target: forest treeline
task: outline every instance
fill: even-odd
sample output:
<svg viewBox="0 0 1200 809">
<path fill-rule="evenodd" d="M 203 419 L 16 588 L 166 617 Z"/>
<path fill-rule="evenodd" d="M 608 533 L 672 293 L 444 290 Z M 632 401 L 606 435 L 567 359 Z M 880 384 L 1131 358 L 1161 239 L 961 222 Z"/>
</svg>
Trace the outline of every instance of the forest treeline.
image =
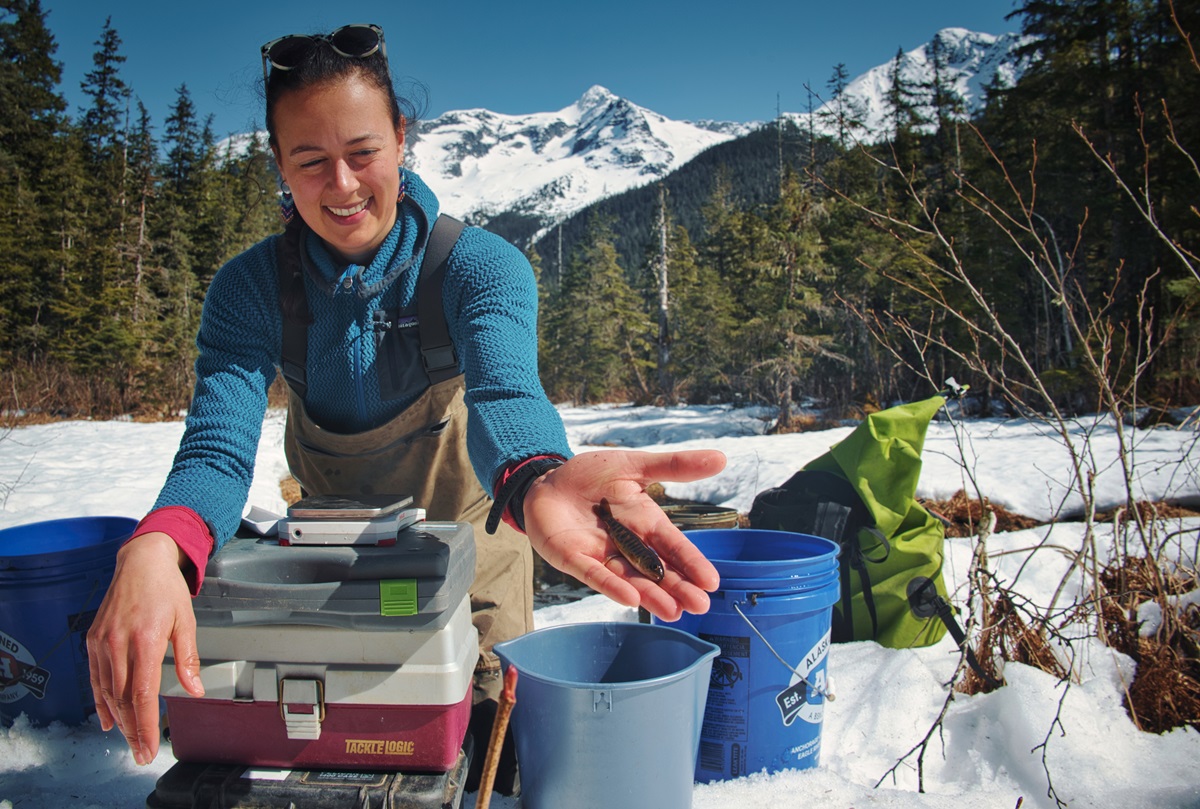
<svg viewBox="0 0 1200 809">
<path fill-rule="evenodd" d="M 952 376 L 1020 404 L 1054 403 L 1072 412 L 1099 406 L 1098 378 L 1134 389 L 1136 402 L 1164 405 L 1200 401 L 1200 281 L 1196 257 L 1200 227 L 1200 69 L 1191 32 L 1200 30 L 1200 7 L 1145 0 L 1030 0 L 1013 12 L 1025 36 L 1026 67 L 1015 87 L 990 86 L 983 109 L 969 116 L 949 86 L 943 42 L 934 38 L 929 82 L 908 82 L 894 59 L 884 135 L 864 132 L 863 113 L 845 92 L 850 76 L 838 64 L 823 91 L 823 136 L 783 119 L 733 144 L 715 147 L 661 183 L 606 201 L 579 215 L 528 248 L 542 290 L 541 374 L 555 401 L 762 402 L 778 406 L 785 426 L 794 403 L 813 398 L 839 410 L 923 396 Z M 83 87 L 90 104 L 72 117 L 60 93 L 54 42 L 38 0 L 5 0 L 0 25 L 0 176 L 6 215 L 0 221 L 0 408 L 74 415 L 169 415 L 187 407 L 199 312 L 211 274 L 228 258 L 280 227 L 270 153 L 261 142 L 223 151 L 183 85 L 157 139 L 153 123 L 121 78 L 120 35 L 106 23 Z"/>
<path fill-rule="evenodd" d="M 1191 31 L 1200 31 L 1200 7 L 1166 2 L 1026 2 L 1013 16 L 1022 23 L 1024 72 L 1014 87 L 989 86 L 983 110 L 969 117 L 948 84 L 945 42 L 932 40 L 928 82 L 906 82 L 897 52 L 886 102 L 887 136 L 869 143 L 839 64 L 826 84 L 821 137 L 783 119 L 742 141 L 722 144 L 658 184 L 603 201 L 540 239 L 535 257 L 544 272 L 543 380 L 555 400 L 756 401 L 778 405 L 784 427 L 795 402 L 814 399 L 837 411 L 925 396 L 952 377 L 1015 409 L 1057 407 L 1069 413 L 1110 407 L 1102 398 L 1118 390 L 1128 406 L 1163 406 L 1200 401 L 1200 276 L 1197 271 L 1200 227 L 1200 68 Z"/>
<path fill-rule="evenodd" d="M 250 244 L 281 228 L 273 163 L 265 143 L 253 142 L 241 154 L 221 153 L 208 116 L 196 108 L 185 84 L 180 86 L 161 131 L 122 76 L 122 40 L 108 21 L 98 37 L 91 67 L 81 84 L 88 104 L 72 116 L 60 91 L 61 65 L 55 58 L 56 45 L 39 0 L 4 0 L 0 17 L 0 247 L 0 370 L 5 375 L 0 407 L 9 412 L 36 412 L 70 416 L 168 415 L 188 406 L 194 377 L 195 335 L 207 286 L 217 268 Z"/>
</svg>

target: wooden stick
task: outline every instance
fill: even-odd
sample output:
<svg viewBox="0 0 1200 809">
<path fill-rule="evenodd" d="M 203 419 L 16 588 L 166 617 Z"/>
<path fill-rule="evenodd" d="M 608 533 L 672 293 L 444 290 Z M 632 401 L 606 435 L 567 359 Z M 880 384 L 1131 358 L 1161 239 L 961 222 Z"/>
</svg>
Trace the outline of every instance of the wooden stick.
<svg viewBox="0 0 1200 809">
<path fill-rule="evenodd" d="M 500 754 L 511 713 L 516 701 L 515 692 L 518 676 L 516 666 L 510 665 L 505 673 L 503 687 L 500 695 L 498 707 L 490 738 L 483 769 L 475 809 L 488 809 L 499 762 Z"/>
</svg>

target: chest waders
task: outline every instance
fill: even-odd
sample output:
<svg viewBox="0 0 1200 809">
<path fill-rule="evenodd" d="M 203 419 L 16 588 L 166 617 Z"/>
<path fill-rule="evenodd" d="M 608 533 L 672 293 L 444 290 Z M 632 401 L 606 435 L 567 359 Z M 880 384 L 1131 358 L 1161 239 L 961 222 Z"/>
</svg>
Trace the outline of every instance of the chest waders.
<svg viewBox="0 0 1200 809">
<path fill-rule="evenodd" d="M 288 467 L 306 495 L 336 494 L 347 495 L 380 494 L 410 495 L 432 521 L 468 522 L 474 527 L 477 562 L 470 594 L 473 623 L 478 631 L 481 654 L 474 676 L 474 702 L 495 701 L 501 688 L 500 662 L 491 650 L 494 644 L 532 631 L 532 552 L 528 539 L 504 523 L 491 537 L 483 531 L 491 500 L 477 480 L 467 452 L 465 386 L 445 320 L 442 289 L 450 253 L 463 228 L 462 222 L 440 215 L 430 233 L 420 271 L 416 298 L 419 345 L 399 346 L 408 356 L 390 356 L 388 362 L 424 370 L 424 389 L 412 404 L 390 421 L 366 431 L 351 434 L 334 432 L 314 422 L 306 410 L 307 326 L 311 321 L 303 282 L 308 258 L 302 247 L 307 228 L 297 216 L 278 241 L 277 262 L 283 329 L 280 367 L 290 389 L 284 444 Z"/>
</svg>

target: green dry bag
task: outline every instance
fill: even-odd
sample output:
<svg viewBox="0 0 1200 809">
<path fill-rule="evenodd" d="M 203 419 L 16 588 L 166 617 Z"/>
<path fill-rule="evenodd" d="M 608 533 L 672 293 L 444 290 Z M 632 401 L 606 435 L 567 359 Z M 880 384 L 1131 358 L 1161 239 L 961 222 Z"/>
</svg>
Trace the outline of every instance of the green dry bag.
<svg viewBox="0 0 1200 809">
<path fill-rule="evenodd" d="M 751 527 L 806 533 L 826 537 L 840 544 L 841 596 L 833 618 L 832 641 L 873 640 L 892 648 L 932 645 L 944 636 L 948 628 L 961 640 L 942 577 L 944 524 L 914 499 L 927 425 L 947 399 L 940 396 L 891 408 L 868 415 L 846 438 L 806 465 L 783 485 L 758 494 L 749 515 Z"/>
</svg>

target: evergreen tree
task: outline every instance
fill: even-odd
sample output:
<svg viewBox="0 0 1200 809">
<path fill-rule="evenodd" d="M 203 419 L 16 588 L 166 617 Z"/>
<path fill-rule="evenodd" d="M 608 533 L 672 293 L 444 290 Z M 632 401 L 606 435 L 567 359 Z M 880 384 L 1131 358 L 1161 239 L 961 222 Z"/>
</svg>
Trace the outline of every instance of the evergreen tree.
<svg viewBox="0 0 1200 809">
<path fill-rule="evenodd" d="M 693 244 L 685 227 L 677 226 L 671 230 L 668 246 L 672 264 L 672 306 L 670 327 L 672 336 L 672 351 L 669 369 L 679 398 L 695 403 L 729 399 L 733 391 L 730 382 L 732 336 L 736 328 L 735 301 L 713 268 L 701 260 L 699 251 Z"/>
<path fill-rule="evenodd" d="M 856 143 L 864 128 L 866 112 L 864 103 L 856 98 L 848 97 L 846 92 L 850 79 L 845 63 L 838 63 L 826 85 L 830 93 L 830 100 L 816 114 L 826 129 L 833 129 L 834 139 L 839 149 L 844 152 Z"/>
<path fill-rule="evenodd" d="M 64 122 L 62 117 L 66 104 L 56 89 L 61 77 L 61 64 L 53 58 L 58 45 L 45 24 L 45 15 L 39 0 L 7 0 L 0 9 L 0 172 L 6 187 L 18 191 L 24 186 L 31 185 L 27 177 L 21 182 L 23 173 L 44 170 L 47 157 L 47 143 L 58 134 Z"/>
<path fill-rule="evenodd" d="M 831 313 L 816 285 L 828 279 L 820 227 L 825 217 L 824 207 L 804 186 L 794 172 L 785 176 L 784 191 L 778 203 L 765 211 L 762 220 L 766 224 L 765 260 L 757 264 L 758 277 L 754 282 L 761 297 L 739 332 L 740 341 L 751 348 L 752 368 L 764 394 L 777 409 L 779 429 L 790 428 L 795 394 L 816 357 L 823 355 L 833 357 L 831 335 Z"/>
<path fill-rule="evenodd" d="M 236 158 L 232 139 L 226 158 L 225 165 L 235 178 L 234 209 L 234 254 L 267 236 L 282 230 L 283 224 L 278 205 L 278 179 L 274 169 L 274 160 L 265 139 L 254 133 L 247 139 L 244 154 Z"/>
<path fill-rule="evenodd" d="M 120 51 L 122 41 L 109 16 L 105 22 L 93 56 L 93 69 L 86 74 L 80 88 L 92 101 L 83 111 L 81 125 L 89 161 L 95 165 L 103 164 L 112 154 L 123 149 L 124 126 L 130 90 L 120 75 L 120 67 L 127 59 Z"/>
<path fill-rule="evenodd" d="M 651 327 L 637 294 L 628 284 L 625 272 L 618 262 L 610 223 L 596 218 L 590 224 L 587 239 L 570 257 L 559 293 L 547 318 L 545 343 L 548 349 L 543 362 L 542 376 L 551 395 L 581 403 L 608 401 L 646 392 L 645 373 L 650 366 L 648 337 Z"/>
<path fill-rule="evenodd" d="M 204 165 L 202 130 L 186 85 L 180 85 L 165 123 L 162 148 L 160 196 L 154 239 L 154 260 L 158 277 L 158 296 L 160 300 L 160 320 L 156 342 L 161 358 L 161 370 L 173 391 L 190 389 L 191 372 L 194 356 L 193 344 L 201 312 L 204 289 L 197 277 L 198 256 L 206 247 L 196 241 L 201 232 L 201 205 Z"/>
<path fill-rule="evenodd" d="M 933 138 L 932 170 L 943 194 L 958 186 L 954 178 L 960 174 L 962 168 L 959 135 L 959 126 L 967 117 L 964 103 L 956 91 L 948 65 L 948 48 L 941 31 L 934 36 L 929 48 L 929 60 L 932 68 L 929 85 L 924 89 L 931 106 L 932 122 L 935 126 Z"/>
<path fill-rule="evenodd" d="M 56 168 L 56 141 L 65 123 L 62 113 L 67 105 L 55 89 L 61 77 L 61 64 L 53 59 L 58 47 L 45 23 L 45 14 L 38 0 L 11 0 L 0 7 L 0 369 L 18 357 L 32 358 L 44 348 L 51 271 L 55 261 L 55 238 L 49 219 L 54 188 L 52 178 Z"/>
<path fill-rule="evenodd" d="M 205 150 L 204 135 L 201 129 L 194 104 L 186 84 L 182 84 L 176 91 L 176 99 L 165 122 L 165 134 L 166 158 L 162 167 L 162 175 L 166 190 L 177 204 L 188 206 L 196 202 L 195 195 L 199 173 L 204 166 Z"/>
<path fill-rule="evenodd" d="M 711 397 L 727 398 L 730 388 L 726 378 L 729 356 L 729 339 L 732 332 L 734 302 L 711 267 L 702 263 L 686 229 L 674 221 L 667 192 L 664 187 L 660 192 L 658 231 L 660 240 L 648 250 L 645 265 L 648 269 L 641 285 L 647 309 L 657 321 L 657 336 L 654 341 L 656 379 L 655 400 L 672 403 L 682 400 L 707 402 Z"/>
<path fill-rule="evenodd" d="M 129 212 L 127 118 L 130 93 L 118 70 L 126 58 L 120 53 L 121 39 L 107 18 L 93 58 L 93 67 L 80 86 L 91 101 L 84 114 L 79 128 L 84 149 L 83 226 L 75 266 L 81 270 L 81 285 L 69 288 L 60 306 L 65 317 L 62 349 L 80 371 L 105 375 L 117 381 L 122 395 L 129 389 L 140 351 L 139 338 L 130 332 L 135 301 L 131 256 L 137 251 L 130 244 L 131 235 L 127 228 Z"/>
<path fill-rule="evenodd" d="M 130 246 L 129 258 L 133 266 L 133 309 L 131 315 L 135 324 L 154 316 L 154 303 L 147 291 L 146 277 L 150 258 L 150 217 L 156 194 L 156 153 L 157 147 L 152 131 L 150 115 L 144 105 L 139 100 L 137 122 L 129 137 L 128 160 L 131 193 L 133 197 L 133 219 L 131 224 L 133 231 L 128 242 Z"/>
<path fill-rule="evenodd" d="M 925 100 L 922 88 L 909 78 L 904 70 L 907 61 L 902 49 L 898 49 L 889 67 L 889 82 L 885 97 L 885 118 L 896 165 L 906 172 L 919 164 L 918 144 L 920 137 L 920 131 L 928 122 L 921 111 Z"/>
</svg>

